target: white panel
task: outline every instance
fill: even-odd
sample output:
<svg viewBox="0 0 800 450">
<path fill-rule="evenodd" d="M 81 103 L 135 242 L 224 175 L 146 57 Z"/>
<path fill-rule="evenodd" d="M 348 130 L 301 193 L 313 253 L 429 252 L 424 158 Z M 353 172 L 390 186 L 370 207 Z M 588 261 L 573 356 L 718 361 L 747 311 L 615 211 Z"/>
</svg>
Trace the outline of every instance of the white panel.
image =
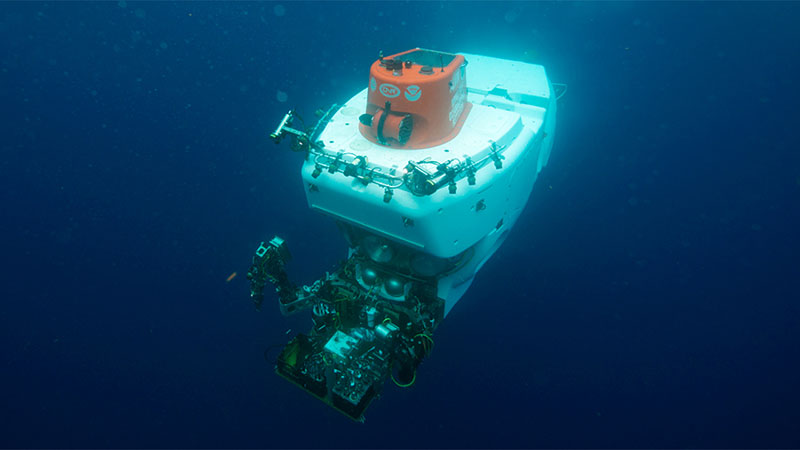
<svg viewBox="0 0 800 450">
<path fill-rule="evenodd" d="M 469 63 L 467 67 L 468 100 L 474 105 L 459 134 L 449 142 L 429 149 L 411 150 L 394 149 L 372 143 L 360 134 L 358 118 L 366 109 L 366 89 L 351 98 L 334 116 L 320 136 L 328 153 L 344 152 L 367 157 L 370 167 L 378 167 L 385 173 L 401 175 L 408 162 L 428 158 L 441 163 L 456 157 L 463 162 L 466 155 L 477 161 L 490 153 L 493 143 L 502 148 L 503 166 L 497 170 L 491 161 L 476 171 L 476 185 L 470 186 L 465 178 L 458 179 L 456 194 L 450 194 L 446 187 L 428 196 L 415 196 L 404 187 L 394 189 L 391 202 L 383 202 L 384 188 L 372 183 L 365 187 L 358 179 L 324 171 L 316 178 L 311 177 L 316 164 L 312 158 L 303 165 L 302 174 L 309 204 L 314 209 L 421 251 L 440 257 L 454 256 L 474 246 L 474 257 L 459 270 L 439 281 L 439 293 L 446 301 L 445 311 L 449 311 L 470 284 L 475 273 L 500 245 L 524 208 L 538 174 L 548 160 L 555 126 L 555 101 L 543 67 L 477 55 L 464 54 Z"/>
</svg>

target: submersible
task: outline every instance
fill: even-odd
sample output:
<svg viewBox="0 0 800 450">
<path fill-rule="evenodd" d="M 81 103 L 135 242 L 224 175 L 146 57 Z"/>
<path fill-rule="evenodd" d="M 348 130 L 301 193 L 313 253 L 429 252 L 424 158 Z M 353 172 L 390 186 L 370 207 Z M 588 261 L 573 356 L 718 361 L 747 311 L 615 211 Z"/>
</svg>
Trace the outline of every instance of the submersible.
<svg viewBox="0 0 800 450">
<path fill-rule="evenodd" d="M 350 248 L 344 264 L 310 284 L 299 287 L 290 281 L 284 266 L 291 257 L 286 244 L 279 236 L 259 244 L 248 272 L 253 302 L 260 308 L 267 282 L 275 286 L 280 311 L 285 315 L 310 310 L 310 332 L 294 336 L 278 355 L 275 372 L 356 421 L 363 421 L 366 408 L 381 392 L 388 378 L 403 388 L 414 384 L 419 365 L 432 352 L 434 331 L 468 289 L 477 272 L 504 241 L 525 206 L 538 175 L 549 160 L 555 133 L 557 95 L 542 66 L 480 55 L 442 52 L 417 48 L 373 61 L 367 87 L 344 103 L 321 112 L 317 125 L 304 130 L 296 113 L 289 110 L 270 137 L 277 143 L 289 137 L 292 149 L 305 155 L 301 174 L 309 207 L 336 219 Z"/>
</svg>

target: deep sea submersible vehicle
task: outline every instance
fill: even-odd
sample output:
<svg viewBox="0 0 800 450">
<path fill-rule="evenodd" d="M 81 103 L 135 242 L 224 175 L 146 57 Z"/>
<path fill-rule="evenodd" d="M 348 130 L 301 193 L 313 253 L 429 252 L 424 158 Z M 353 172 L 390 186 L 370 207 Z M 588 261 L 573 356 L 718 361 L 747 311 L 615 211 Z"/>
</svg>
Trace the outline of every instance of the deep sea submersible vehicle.
<svg viewBox="0 0 800 450">
<path fill-rule="evenodd" d="M 433 350 L 433 333 L 469 287 L 475 275 L 506 238 L 526 204 L 537 176 L 549 160 L 555 132 L 556 93 L 542 66 L 471 54 L 453 54 L 417 48 L 379 59 L 372 64 L 367 88 L 344 103 L 321 113 L 314 128 L 300 129 L 297 113 L 289 110 L 270 137 L 277 143 L 290 137 L 292 149 L 305 155 L 301 173 L 309 206 L 336 219 L 349 245 L 348 258 L 339 268 L 309 285 L 298 287 L 288 278 L 284 264 L 291 258 L 285 242 L 279 237 L 260 243 L 248 272 L 253 302 L 260 309 L 267 283 L 274 285 L 282 314 L 287 315 L 310 309 L 312 322 L 310 332 L 292 338 L 277 357 L 277 373 L 354 420 L 363 421 L 363 413 L 389 378 L 402 387 L 413 385 L 419 364 Z"/>
</svg>

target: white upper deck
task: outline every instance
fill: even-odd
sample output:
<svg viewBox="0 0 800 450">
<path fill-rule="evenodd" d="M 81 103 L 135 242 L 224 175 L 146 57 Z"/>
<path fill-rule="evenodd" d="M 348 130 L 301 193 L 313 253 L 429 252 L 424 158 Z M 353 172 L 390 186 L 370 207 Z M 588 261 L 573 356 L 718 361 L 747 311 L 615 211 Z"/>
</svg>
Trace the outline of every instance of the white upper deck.
<svg viewBox="0 0 800 450">
<path fill-rule="evenodd" d="M 551 93 L 543 66 L 535 65 L 470 54 L 463 54 L 468 62 L 467 79 L 468 100 L 473 106 L 459 134 L 448 142 L 431 148 L 414 150 L 396 149 L 371 142 L 360 134 L 358 117 L 366 110 L 368 89 L 364 89 L 349 100 L 334 116 L 319 138 L 330 152 L 348 152 L 367 157 L 370 165 L 378 166 L 386 174 L 406 166 L 411 159 L 417 161 L 428 157 L 435 161 L 443 161 L 468 156 L 474 160 L 480 159 L 490 151 L 492 141 L 500 147 L 508 146 L 524 126 L 536 133 L 542 125 Z"/>
<path fill-rule="evenodd" d="M 448 142 L 431 148 L 414 150 L 392 148 L 373 143 L 360 134 L 358 117 L 366 111 L 367 89 L 358 93 L 339 109 L 318 137 L 324 144 L 324 156 L 308 158 L 302 171 L 310 207 L 350 224 L 439 257 L 451 257 L 482 241 L 485 249 L 493 249 L 488 240 L 497 240 L 515 222 L 526 202 L 539 172 L 548 161 L 555 127 L 555 97 L 543 67 L 535 65 L 464 53 L 468 65 L 466 69 L 467 97 L 472 107 L 459 133 Z M 442 163 L 456 161 L 461 169 L 450 184 L 427 195 L 412 192 L 405 183 L 405 169 L 411 161 L 418 163 L 425 160 Z M 332 171 L 327 170 L 339 157 L 346 166 L 357 157 L 366 157 L 365 173 L 373 170 L 390 178 L 382 178 L 383 185 L 345 174 L 341 167 Z M 468 178 L 466 167 L 474 168 L 473 176 Z"/>
</svg>

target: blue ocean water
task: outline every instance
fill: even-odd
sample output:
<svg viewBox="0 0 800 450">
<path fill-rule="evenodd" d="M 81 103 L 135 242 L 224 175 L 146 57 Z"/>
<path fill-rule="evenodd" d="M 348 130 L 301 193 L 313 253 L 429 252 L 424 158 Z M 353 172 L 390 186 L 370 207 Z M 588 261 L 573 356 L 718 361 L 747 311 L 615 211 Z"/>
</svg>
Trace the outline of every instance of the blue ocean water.
<svg viewBox="0 0 800 450">
<path fill-rule="evenodd" d="M 681 3 L 365 2 L 343 3 L 0 2 L 0 184 L 2 269 L 0 292 L 0 447 L 800 447 L 800 273 L 798 231 L 800 216 L 799 91 L 800 3 Z M 294 259 L 288 268 L 297 281 L 310 282 L 344 258 L 346 245 L 333 221 L 308 210 L 298 172 L 302 158 L 266 138 L 289 107 L 306 113 L 343 101 L 365 86 L 368 68 L 380 49 L 389 54 L 416 47 L 482 54 L 543 64 L 552 80 L 570 85 L 558 111 L 557 137 L 552 157 L 515 229 L 435 335 L 436 347 L 409 390 L 389 384 L 358 425 L 279 378 L 262 356 L 264 349 L 309 326 L 306 318 L 283 319 L 270 297 L 259 314 L 250 304 L 245 273 L 258 242 L 277 233 L 288 240 Z"/>
</svg>

